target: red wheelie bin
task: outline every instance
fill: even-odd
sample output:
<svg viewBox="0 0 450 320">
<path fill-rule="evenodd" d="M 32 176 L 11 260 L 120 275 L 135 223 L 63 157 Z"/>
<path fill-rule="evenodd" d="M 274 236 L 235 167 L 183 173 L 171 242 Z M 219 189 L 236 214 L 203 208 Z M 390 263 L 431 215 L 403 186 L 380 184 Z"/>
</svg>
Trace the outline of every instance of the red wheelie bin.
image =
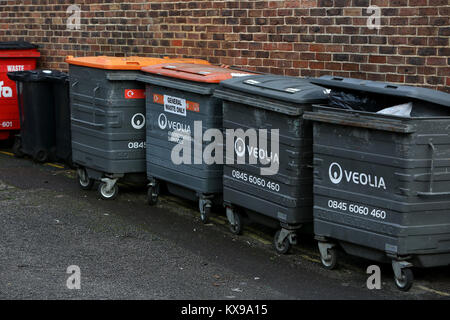
<svg viewBox="0 0 450 320">
<path fill-rule="evenodd" d="M 0 140 L 6 140 L 12 137 L 12 133 L 17 132 L 20 128 L 20 119 L 18 105 L 18 100 L 16 87 L 16 83 L 8 78 L 7 73 L 17 71 L 34 70 L 36 67 L 36 62 L 40 54 L 37 49 L 37 46 L 27 42 L 13 41 L 15 42 L 0 42 Z"/>
</svg>

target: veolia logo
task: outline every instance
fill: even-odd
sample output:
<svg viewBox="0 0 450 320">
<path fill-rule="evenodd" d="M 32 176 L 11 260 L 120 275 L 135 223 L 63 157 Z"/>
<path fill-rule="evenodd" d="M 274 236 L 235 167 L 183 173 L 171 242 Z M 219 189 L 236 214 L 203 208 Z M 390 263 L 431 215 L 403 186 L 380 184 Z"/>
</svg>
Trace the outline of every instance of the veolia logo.
<svg viewBox="0 0 450 320">
<path fill-rule="evenodd" d="M 330 181 L 334 184 L 339 184 L 341 181 L 343 177 L 343 172 L 342 167 L 337 163 L 335 162 L 331 164 L 329 168 L 329 175 Z"/>
<path fill-rule="evenodd" d="M 386 190 L 386 186 L 385 179 L 381 177 L 367 173 L 346 170 L 342 168 L 340 164 L 333 162 L 329 167 L 329 175 L 330 181 L 334 184 L 338 184 L 345 178 L 346 183 L 353 183 L 359 185 L 368 186 L 373 188 L 382 189 Z"/>
<path fill-rule="evenodd" d="M 238 157 L 243 157 L 247 150 L 247 152 L 250 158 L 251 157 L 269 162 L 279 163 L 279 157 L 278 153 L 274 153 L 270 152 L 270 153 L 265 149 L 246 145 L 243 139 L 241 138 L 237 138 L 234 145 L 235 153 L 236 153 Z"/>
<path fill-rule="evenodd" d="M 8 98 L 12 97 L 13 93 L 11 88 L 7 86 L 3 86 L 4 84 L 4 82 L 2 81 L 0 81 L 0 97 Z"/>
<path fill-rule="evenodd" d="M 238 157 L 243 157 L 245 153 L 245 143 L 243 139 L 241 138 L 237 138 L 235 142 L 235 151 Z"/>
<path fill-rule="evenodd" d="M 168 123 L 166 115 L 162 113 L 162 114 L 159 115 L 158 120 L 158 124 L 161 130 L 164 130 L 167 126 L 167 121 Z"/>
<path fill-rule="evenodd" d="M 138 113 L 134 115 L 131 120 L 132 127 L 138 130 L 143 128 L 145 125 L 145 117 L 142 113 Z"/>
<path fill-rule="evenodd" d="M 190 125 L 185 124 L 180 122 L 168 120 L 166 115 L 162 113 L 158 118 L 158 124 L 161 130 L 165 130 L 168 126 L 169 130 L 172 130 L 177 131 L 191 134 L 191 130 Z"/>
</svg>

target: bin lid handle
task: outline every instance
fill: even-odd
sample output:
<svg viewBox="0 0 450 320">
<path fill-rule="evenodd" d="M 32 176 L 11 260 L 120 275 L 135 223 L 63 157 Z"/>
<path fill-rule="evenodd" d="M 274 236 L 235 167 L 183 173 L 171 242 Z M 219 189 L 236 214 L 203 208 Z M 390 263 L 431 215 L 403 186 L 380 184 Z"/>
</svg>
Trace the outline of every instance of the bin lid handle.
<svg viewBox="0 0 450 320">
<path fill-rule="evenodd" d="M 207 71 L 194 71 L 187 69 L 189 70 L 183 69 L 178 69 L 177 66 L 173 65 L 165 65 L 164 67 L 163 65 L 163 69 L 173 70 L 177 70 L 179 72 L 183 72 L 185 73 L 198 75 L 202 76 L 206 76 L 211 74 L 211 72 Z"/>
<path fill-rule="evenodd" d="M 139 67 L 140 63 L 141 62 L 135 61 L 126 61 L 126 64 L 129 65 L 138 65 Z"/>
</svg>

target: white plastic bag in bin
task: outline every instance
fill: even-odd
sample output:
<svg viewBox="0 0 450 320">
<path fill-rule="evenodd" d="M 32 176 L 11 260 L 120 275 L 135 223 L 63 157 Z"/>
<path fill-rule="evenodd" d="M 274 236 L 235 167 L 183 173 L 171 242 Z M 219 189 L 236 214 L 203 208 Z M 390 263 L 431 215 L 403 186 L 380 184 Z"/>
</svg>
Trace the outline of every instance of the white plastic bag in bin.
<svg viewBox="0 0 450 320">
<path fill-rule="evenodd" d="M 410 117 L 411 115 L 412 107 L 412 103 L 410 102 L 408 103 L 399 105 L 383 109 L 377 112 L 377 114 L 393 115 L 397 116 L 406 117 Z"/>
</svg>

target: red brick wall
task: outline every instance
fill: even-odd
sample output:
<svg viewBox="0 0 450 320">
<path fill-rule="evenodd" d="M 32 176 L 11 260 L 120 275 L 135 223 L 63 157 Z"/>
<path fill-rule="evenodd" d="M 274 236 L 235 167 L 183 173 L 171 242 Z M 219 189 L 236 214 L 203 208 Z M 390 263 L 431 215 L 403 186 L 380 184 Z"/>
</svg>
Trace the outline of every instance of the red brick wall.
<svg viewBox="0 0 450 320">
<path fill-rule="evenodd" d="M 259 0 L 223 1 L 167 1 L 155 0 L 151 1 L 55 0 L 19 0 L 15 1 L 0 1 L 0 41 L 23 39 L 41 45 L 42 56 L 41 67 L 65 69 L 64 56 L 69 55 L 80 56 L 101 54 L 116 55 L 182 56 L 204 58 L 214 63 L 233 65 L 259 71 L 296 76 L 317 76 L 328 74 L 425 86 L 450 92 L 449 0 L 323 0 L 263 1 Z M 78 4 L 81 8 L 81 30 L 68 31 L 66 27 L 67 16 L 66 10 L 70 4 Z M 381 30 L 370 30 L 367 26 L 367 9 L 371 4 L 381 7 Z"/>
</svg>

